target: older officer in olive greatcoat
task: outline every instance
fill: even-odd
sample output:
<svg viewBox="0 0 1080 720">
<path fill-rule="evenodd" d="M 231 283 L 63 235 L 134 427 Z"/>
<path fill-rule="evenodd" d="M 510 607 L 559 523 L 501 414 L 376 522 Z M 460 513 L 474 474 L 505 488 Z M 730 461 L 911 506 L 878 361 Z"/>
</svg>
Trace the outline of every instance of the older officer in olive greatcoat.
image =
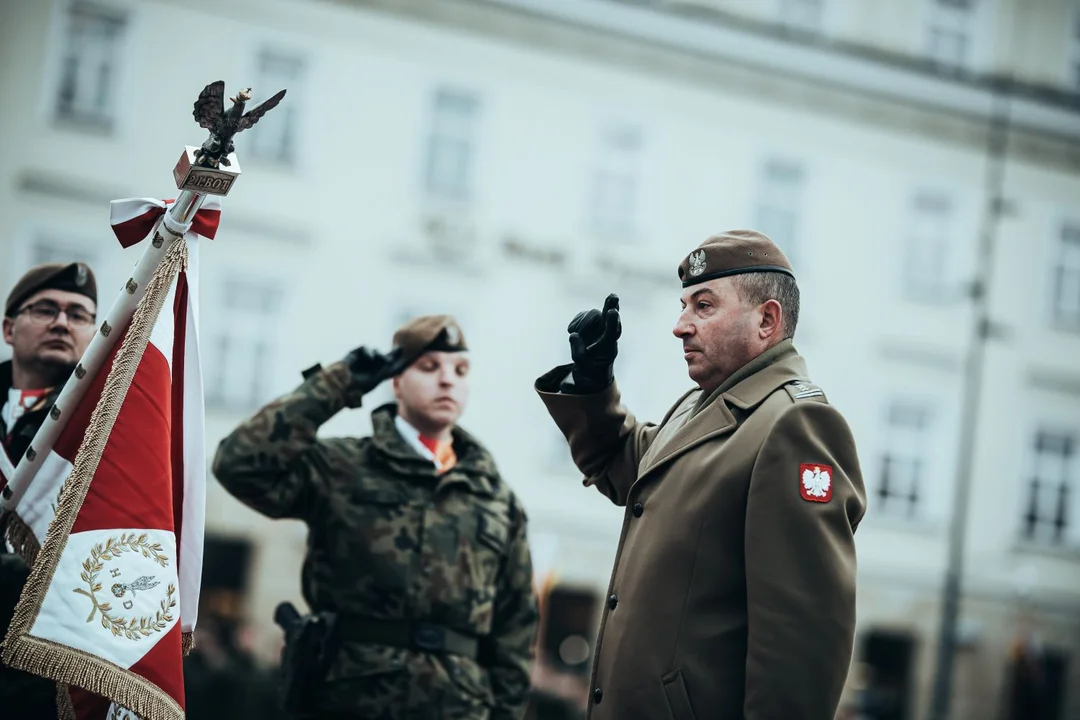
<svg viewBox="0 0 1080 720">
<path fill-rule="evenodd" d="M 612 370 L 621 329 L 617 298 L 610 295 L 603 309 L 580 313 L 569 325 L 572 364 L 559 367 L 537 380 L 536 389 L 567 441 L 585 480 L 624 509 L 623 527 L 594 658 L 588 717 L 594 720 L 726 720 L 833 720 L 847 674 L 854 635 L 856 563 L 854 535 L 865 509 L 865 492 L 854 440 L 844 418 L 809 377 L 805 363 L 792 344 L 799 308 L 798 288 L 789 262 L 774 242 L 754 231 L 733 231 L 711 237 L 686 256 L 679 267 L 682 311 L 674 328 L 695 387 L 679 398 L 659 424 L 640 421 L 622 404 Z"/>
</svg>

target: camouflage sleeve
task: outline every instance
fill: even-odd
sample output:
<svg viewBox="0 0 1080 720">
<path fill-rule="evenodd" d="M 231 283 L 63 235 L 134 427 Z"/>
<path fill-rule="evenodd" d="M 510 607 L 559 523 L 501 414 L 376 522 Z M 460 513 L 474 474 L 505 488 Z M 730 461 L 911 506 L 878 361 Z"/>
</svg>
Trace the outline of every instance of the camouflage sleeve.
<svg viewBox="0 0 1080 720">
<path fill-rule="evenodd" d="M 314 480 L 326 465 L 326 450 L 316 437 L 318 428 L 344 407 L 350 372 L 342 361 L 311 374 L 295 390 L 267 404 L 222 440 L 214 457 L 212 471 L 225 489 L 238 499 L 259 512 L 273 518 L 303 518 L 307 516 L 315 495 Z"/>
<path fill-rule="evenodd" d="M 514 514 L 508 551 L 499 579 L 494 615 L 486 656 L 495 702 L 492 720 L 519 720 L 524 717 L 529 697 L 530 680 L 538 622 L 537 600 L 534 588 L 531 557 L 527 537 L 527 518 L 515 499 L 511 507 Z"/>
</svg>

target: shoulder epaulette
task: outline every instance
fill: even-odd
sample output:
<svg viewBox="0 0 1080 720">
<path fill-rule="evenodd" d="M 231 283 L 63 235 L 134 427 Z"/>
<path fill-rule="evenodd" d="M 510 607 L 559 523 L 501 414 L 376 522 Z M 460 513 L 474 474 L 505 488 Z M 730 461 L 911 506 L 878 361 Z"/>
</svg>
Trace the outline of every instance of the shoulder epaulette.
<svg viewBox="0 0 1080 720">
<path fill-rule="evenodd" d="M 824 391 L 817 385 L 799 380 L 795 380 L 787 384 L 785 388 L 793 400 L 800 400 L 819 397 L 826 401 Z"/>
</svg>

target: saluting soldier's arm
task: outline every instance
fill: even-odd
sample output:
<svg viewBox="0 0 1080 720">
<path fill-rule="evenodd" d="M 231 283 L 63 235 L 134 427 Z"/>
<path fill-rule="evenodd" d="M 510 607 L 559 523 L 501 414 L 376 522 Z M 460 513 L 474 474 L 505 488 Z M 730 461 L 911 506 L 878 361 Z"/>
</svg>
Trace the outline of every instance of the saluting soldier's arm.
<svg viewBox="0 0 1080 720">
<path fill-rule="evenodd" d="M 574 463 L 586 477 L 584 485 L 593 485 L 617 505 L 624 506 L 630 487 L 637 478 L 640 461 L 656 436 L 659 427 L 655 423 L 639 422 L 623 404 L 616 381 L 600 392 L 587 394 L 566 393 L 558 391 L 558 384 L 569 370 L 569 365 L 554 370 L 537 381 L 536 390 L 551 416 L 568 441 Z"/>
<path fill-rule="evenodd" d="M 527 517 L 515 498 L 511 503 L 512 513 L 508 550 L 500 571 L 491 632 L 483 644 L 484 650 L 482 658 L 489 672 L 495 703 L 492 720 L 519 720 L 524 717 L 529 695 L 531 666 L 534 660 L 534 647 L 538 626 L 538 608 L 533 582 L 533 572 L 527 536 Z"/>
<path fill-rule="evenodd" d="M 807 401 L 794 404 L 782 413 L 763 445 L 753 470 L 747 502 L 745 534 L 745 557 L 749 627 L 744 715 L 749 720 L 796 718 L 804 720 L 833 720 L 851 660 L 856 610 L 856 561 L 854 533 L 865 509 L 865 492 L 853 438 L 841 414 L 828 404 Z"/>
<path fill-rule="evenodd" d="M 259 512 L 274 518 L 304 518 L 314 500 L 314 479 L 325 465 L 325 450 L 316 437 L 317 429 L 345 406 L 344 395 L 350 379 L 349 369 L 342 361 L 324 368 L 317 368 L 305 374 L 305 381 L 291 392 L 267 404 L 222 440 L 213 459 L 213 474 L 232 495 Z"/>
</svg>

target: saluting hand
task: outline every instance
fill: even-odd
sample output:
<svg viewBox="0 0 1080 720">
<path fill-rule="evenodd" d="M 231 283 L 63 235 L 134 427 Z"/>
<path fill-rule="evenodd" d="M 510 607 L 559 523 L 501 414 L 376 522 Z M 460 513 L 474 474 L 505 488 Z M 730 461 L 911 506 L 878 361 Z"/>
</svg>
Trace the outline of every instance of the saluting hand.
<svg viewBox="0 0 1080 720">
<path fill-rule="evenodd" d="M 352 379 L 349 390 L 361 395 L 368 393 L 384 381 L 405 369 L 401 349 L 396 348 L 388 353 L 384 354 L 360 345 L 346 356 L 346 362 L 352 373 Z"/>
<path fill-rule="evenodd" d="M 599 392 L 611 384 L 613 377 L 613 364 L 617 354 L 617 342 L 621 334 L 621 321 L 619 313 L 619 297 L 612 292 L 606 299 L 602 310 L 592 309 L 578 313 L 568 325 L 569 340 L 573 365 L 573 381 L 579 393 Z"/>
</svg>

